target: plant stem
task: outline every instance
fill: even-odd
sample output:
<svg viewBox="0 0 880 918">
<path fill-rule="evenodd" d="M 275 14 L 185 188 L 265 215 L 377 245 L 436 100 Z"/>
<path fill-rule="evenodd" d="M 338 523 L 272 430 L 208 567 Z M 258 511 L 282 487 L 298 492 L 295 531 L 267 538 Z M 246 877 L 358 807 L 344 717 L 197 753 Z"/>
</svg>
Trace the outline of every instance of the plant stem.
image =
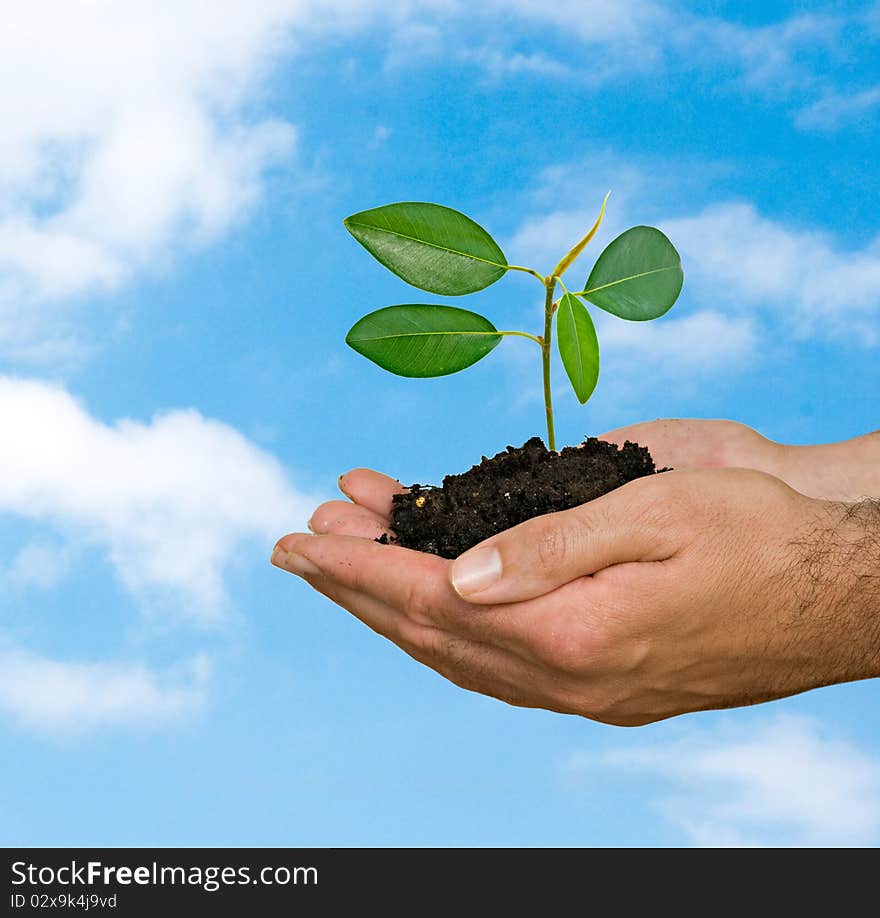
<svg viewBox="0 0 880 918">
<path fill-rule="evenodd" d="M 535 270 L 527 267 L 516 265 L 507 265 L 507 270 L 523 272 L 528 274 L 538 279 L 542 284 L 545 283 L 545 277 Z"/>
<path fill-rule="evenodd" d="M 526 338 L 536 343 L 540 346 L 542 346 L 542 342 L 540 338 L 536 336 L 520 331 L 498 330 L 498 334 L 502 336 L 517 336 Z"/>
<path fill-rule="evenodd" d="M 548 438 L 548 448 L 553 452 L 556 448 L 552 402 L 550 368 L 552 337 L 553 309 L 553 295 L 557 280 L 556 276 L 548 276 L 545 280 L 545 313 L 544 332 L 541 343 L 542 351 L 543 386 Z"/>
</svg>

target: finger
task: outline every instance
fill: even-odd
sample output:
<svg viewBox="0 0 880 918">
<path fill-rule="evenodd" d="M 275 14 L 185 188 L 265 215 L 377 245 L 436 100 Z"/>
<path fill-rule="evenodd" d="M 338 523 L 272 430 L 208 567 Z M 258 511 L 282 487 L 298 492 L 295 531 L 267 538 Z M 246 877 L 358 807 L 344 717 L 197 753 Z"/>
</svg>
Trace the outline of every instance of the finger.
<svg viewBox="0 0 880 918">
<path fill-rule="evenodd" d="M 676 548 L 673 534 L 652 521 L 651 509 L 654 502 L 662 503 L 667 488 L 665 480 L 671 473 L 639 479 L 574 509 L 539 516 L 494 536 L 459 556 L 451 567 L 451 579 L 456 592 L 470 603 L 504 603 L 521 602 L 550 592 L 560 586 L 618 563 L 663 560 L 671 556 Z"/>
<path fill-rule="evenodd" d="M 388 605 L 365 594 L 351 590 L 323 577 L 308 577 L 308 582 L 319 592 L 341 607 L 347 610 L 373 630 L 389 639 L 415 660 L 432 669 L 461 688 L 491 696 L 518 706 L 536 707 L 538 703 L 527 701 L 525 692 L 534 682 L 534 674 L 525 662 L 501 649 L 444 632 L 438 629 L 418 625 L 397 615 Z"/>
<path fill-rule="evenodd" d="M 391 545 L 382 545 L 360 538 L 332 535 L 313 536 L 292 534 L 279 541 L 280 556 L 273 555 L 273 564 L 301 576 L 321 575 L 341 586 L 386 604 L 420 625 L 436 628 L 518 652 L 528 647 L 532 617 L 530 610 L 498 605 L 488 609 L 465 602 L 450 585 L 449 560 Z"/>
<path fill-rule="evenodd" d="M 740 424 L 724 420 L 694 419 L 661 419 L 620 428 L 602 435 L 599 439 L 621 445 L 628 440 L 648 447 L 658 467 L 670 466 L 678 468 L 693 467 L 716 467 L 742 463 L 750 466 L 759 462 L 768 442 L 755 431 Z"/>
<path fill-rule="evenodd" d="M 334 533 L 340 535 L 350 535 L 365 538 L 377 538 L 384 533 L 389 535 L 388 520 L 370 510 L 347 501 L 335 500 L 324 503 L 317 508 L 308 522 L 309 529 L 318 534 Z"/>
<path fill-rule="evenodd" d="M 617 428 L 600 435 L 597 439 L 621 445 L 626 441 L 641 442 L 640 438 L 645 439 L 656 439 L 664 422 L 660 420 L 642 422 Z M 664 423 L 671 424 L 678 424 L 677 420 L 669 419 Z"/>
<path fill-rule="evenodd" d="M 365 593 L 405 612 L 447 600 L 462 602 L 449 585 L 447 568 L 450 562 L 435 555 L 347 536 L 327 535 L 316 536 L 294 533 L 280 539 L 273 554 L 272 562 L 294 573 L 321 574 L 356 592 Z"/>
<path fill-rule="evenodd" d="M 690 464 L 693 450 L 693 444 L 699 442 L 703 439 L 694 435 L 693 422 L 685 419 L 662 419 L 621 427 L 601 435 L 598 439 L 621 446 L 627 441 L 648 447 L 658 468 L 670 465 L 679 467 Z"/>
<path fill-rule="evenodd" d="M 392 504 L 392 498 L 395 493 L 401 493 L 406 491 L 399 481 L 381 473 L 366 468 L 358 468 L 341 475 L 339 479 L 339 489 L 354 502 L 386 518 L 390 516 Z"/>
</svg>

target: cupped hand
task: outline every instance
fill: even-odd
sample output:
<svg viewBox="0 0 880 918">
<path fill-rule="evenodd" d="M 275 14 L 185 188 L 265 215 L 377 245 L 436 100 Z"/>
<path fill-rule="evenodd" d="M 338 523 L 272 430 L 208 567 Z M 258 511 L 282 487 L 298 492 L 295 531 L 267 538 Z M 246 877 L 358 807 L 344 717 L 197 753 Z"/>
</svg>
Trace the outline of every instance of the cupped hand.
<svg viewBox="0 0 880 918">
<path fill-rule="evenodd" d="M 772 441 L 746 425 L 728 420 L 682 419 L 661 419 L 612 430 L 600 438 L 622 445 L 627 439 L 649 447 L 658 467 L 687 468 L 740 467 L 754 469 L 774 475 L 805 495 L 819 499 L 851 502 L 880 495 L 880 431 L 837 443 L 806 445 L 789 445 Z"/>
<path fill-rule="evenodd" d="M 675 418 L 643 422 L 610 431 L 598 438 L 621 445 L 628 439 L 649 448 L 658 468 L 669 467 L 676 469 L 698 468 L 742 467 L 765 472 L 785 480 L 786 452 L 788 448 L 765 437 L 751 427 L 735 421 L 708 419 L 679 419 Z"/>
<path fill-rule="evenodd" d="M 741 469 L 705 469 L 671 472 L 640 479 L 573 510 L 538 517 L 498 535 L 464 554 L 455 562 L 371 540 L 387 528 L 392 494 L 401 487 L 395 480 L 361 469 L 342 477 L 341 488 L 355 503 L 336 501 L 320 506 L 309 524 L 318 535 L 292 534 L 279 541 L 272 562 L 294 573 L 414 657 L 461 686 L 522 706 L 539 707 L 621 725 L 637 725 L 694 710 L 747 704 L 787 695 L 820 685 L 877 674 L 877 649 L 867 637 L 866 613 L 857 602 L 844 602 L 860 572 L 854 558 L 864 526 L 838 505 L 807 498 L 768 474 Z"/>
</svg>

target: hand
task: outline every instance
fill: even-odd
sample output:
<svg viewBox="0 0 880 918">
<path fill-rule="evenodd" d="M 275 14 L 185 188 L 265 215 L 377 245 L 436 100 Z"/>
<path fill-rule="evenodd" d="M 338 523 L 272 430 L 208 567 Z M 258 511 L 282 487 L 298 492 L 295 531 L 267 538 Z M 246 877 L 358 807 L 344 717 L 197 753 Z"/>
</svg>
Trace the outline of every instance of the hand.
<svg viewBox="0 0 880 918">
<path fill-rule="evenodd" d="M 774 475 L 805 495 L 825 500 L 856 501 L 868 496 L 880 496 L 880 431 L 838 443 L 802 446 L 786 445 L 769 440 L 750 427 L 733 421 L 693 419 L 665 419 L 619 428 L 599 438 L 621 444 L 627 439 L 649 447 L 658 467 L 687 468 L 737 467 L 754 469 Z"/>
<path fill-rule="evenodd" d="M 702 419 L 661 419 L 618 428 L 603 435 L 598 438 L 621 445 L 627 440 L 649 447 L 658 468 L 670 467 L 675 469 L 733 467 L 750 468 L 780 477 L 784 471 L 787 447 L 768 439 L 752 428 L 734 421 Z"/>
<path fill-rule="evenodd" d="M 386 529 L 391 496 L 400 486 L 390 478 L 362 470 L 344 476 L 341 485 L 356 503 L 331 502 L 317 509 L 310 526 L 323 535 L 289 535 L 279 542 L 272 562 L 296 574 L 410 654 L 457 684 L 519 705 L 545 708 L 620 725 L 642 724 L 690 711 L 755 703 L 830 683 L 880 675 L 876 575 L 880 525 L 875 507 L 849 508 L 807 498 L 769 475 L 745 469 L 675 471 L 638 480 L 574 510 L 539 517 L 491 538 L 453 562 L 366 539 Z"/>
</svg>

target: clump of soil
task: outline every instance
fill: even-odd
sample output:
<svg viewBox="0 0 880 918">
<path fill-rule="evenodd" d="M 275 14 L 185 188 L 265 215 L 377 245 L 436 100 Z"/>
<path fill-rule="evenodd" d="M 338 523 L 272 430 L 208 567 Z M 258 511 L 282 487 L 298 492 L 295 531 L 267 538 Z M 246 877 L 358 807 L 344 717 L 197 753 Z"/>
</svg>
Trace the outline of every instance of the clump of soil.
<svg viewBox="0 0 880 918">
<path fill-rule="evenodd" d="M 621 447 L 590 437 L 579 447 L 567 447 L 558 452 L 550 452 L 539 437 L 534 437 L 518 448 L 509 447 L 492 458 L 483 457 L 481 463 L 462 474 L 445 476 L 442 487 L 414 484 L 408 492 L 394 496 L 391 523 L 397 539 L 380 538 L 382 542 L 392 541 L 404 547 L 453 558 L 490 536 L 538 515 L 572 508 L 602 495 L 630 481 L 658 471 L 648 449 L 628 441 Z"/>
</svg>

